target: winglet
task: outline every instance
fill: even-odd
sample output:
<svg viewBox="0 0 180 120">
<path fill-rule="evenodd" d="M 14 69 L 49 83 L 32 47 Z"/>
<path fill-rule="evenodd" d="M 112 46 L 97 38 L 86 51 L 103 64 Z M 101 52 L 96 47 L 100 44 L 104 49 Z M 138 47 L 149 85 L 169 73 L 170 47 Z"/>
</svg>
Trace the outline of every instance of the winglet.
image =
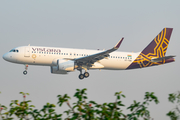
<svg viewBox="0 0 180 120">
<path fill-rule="evenodd" d="M 116 49 L 118 49 L 124 38 L 124 37 L 113 47 Z"/>
</svg>

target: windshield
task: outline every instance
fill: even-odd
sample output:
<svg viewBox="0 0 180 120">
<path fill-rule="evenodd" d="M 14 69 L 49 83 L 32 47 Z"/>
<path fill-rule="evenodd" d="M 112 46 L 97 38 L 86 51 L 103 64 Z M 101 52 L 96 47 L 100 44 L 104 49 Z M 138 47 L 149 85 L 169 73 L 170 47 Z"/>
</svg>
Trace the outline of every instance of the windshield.
<svg viewBox="0 0 180 120">
<path fill-rule="evenodd" d="M 8 52 L 19 52 L 19 50 L 15 49 L 13 49 Z"/>
</svg>

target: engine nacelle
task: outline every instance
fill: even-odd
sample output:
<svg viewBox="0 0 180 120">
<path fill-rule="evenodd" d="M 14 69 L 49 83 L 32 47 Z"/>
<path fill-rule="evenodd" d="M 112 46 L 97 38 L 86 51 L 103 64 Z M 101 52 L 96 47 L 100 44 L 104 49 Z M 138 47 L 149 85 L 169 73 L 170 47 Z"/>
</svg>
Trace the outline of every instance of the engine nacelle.
<svg viewBox="0 0 180 120">
<path fill-rule="evenodd" d="M 55 59 L 54 61 L 53 59 L 53 64 L 57 66 L 51 66 L 51 73 L 58 74 L 67 74 L 67 72 L 74 71 L 75 65 L 74 61 L 68 60 L 69 61 L 62 59 Z"/>
<path fill-rule="evenodd" d="M 51 66 L 51 73 L 56 74 L 67 74 L 67 71 L 62 70 L 58 70 L 58 66 Z"/>
<path fill-rule="evenodd" d="M 59 60 L 61 59 L 57 60 L 57 65 L 58 63 L 57 67 L 58 65 L 58 70 L 69 71 L 74 71 L 75 65 L 74 61 L 68 60 L 70 61 Z"/>
</svg>

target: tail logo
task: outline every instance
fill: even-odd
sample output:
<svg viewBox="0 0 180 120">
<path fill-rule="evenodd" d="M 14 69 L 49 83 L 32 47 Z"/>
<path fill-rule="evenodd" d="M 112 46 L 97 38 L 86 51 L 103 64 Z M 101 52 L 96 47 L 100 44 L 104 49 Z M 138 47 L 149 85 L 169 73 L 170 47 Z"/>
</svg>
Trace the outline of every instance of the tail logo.
<svg viewBox="0 0 180 120">
<path fill-rule="evenodd" d="M 166 63 L 165 62 L 165 60 L 160 62 L 151 62 L 151 59 L 154 58 L 164 57 L 166 53 L 170 38 L 172 32 L 172 28 L 164 28 L 154 39 L 139 55 L 128 68 L 134 68 L 134 67 L 138 68 L 139 66 L 139 68 L 146 67 L 154 65 L 158 65 Z"/>
</svg>

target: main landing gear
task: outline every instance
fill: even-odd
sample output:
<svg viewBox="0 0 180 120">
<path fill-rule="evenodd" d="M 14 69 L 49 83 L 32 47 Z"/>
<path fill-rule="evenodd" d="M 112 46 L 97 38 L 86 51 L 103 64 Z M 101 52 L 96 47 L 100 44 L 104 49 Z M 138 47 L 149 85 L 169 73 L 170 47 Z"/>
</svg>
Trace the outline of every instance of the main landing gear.
<svg viewBox="0 0 180 120">
<path fill-rule="evenodd" d="M 27 74 L 28 64 L 26 64 L 25 67 L 25 71 L 23 71 L 23 74 L 26 75 Z"/>
<path fill-rule="evenodd" d="M 78 70 L 80 71 L 79 79 L 81 80 L 85 78 L 89 77 L 89 74 L 86 69 L 84 74 L 82 74 L 82 69 Z"/>
</svg>

